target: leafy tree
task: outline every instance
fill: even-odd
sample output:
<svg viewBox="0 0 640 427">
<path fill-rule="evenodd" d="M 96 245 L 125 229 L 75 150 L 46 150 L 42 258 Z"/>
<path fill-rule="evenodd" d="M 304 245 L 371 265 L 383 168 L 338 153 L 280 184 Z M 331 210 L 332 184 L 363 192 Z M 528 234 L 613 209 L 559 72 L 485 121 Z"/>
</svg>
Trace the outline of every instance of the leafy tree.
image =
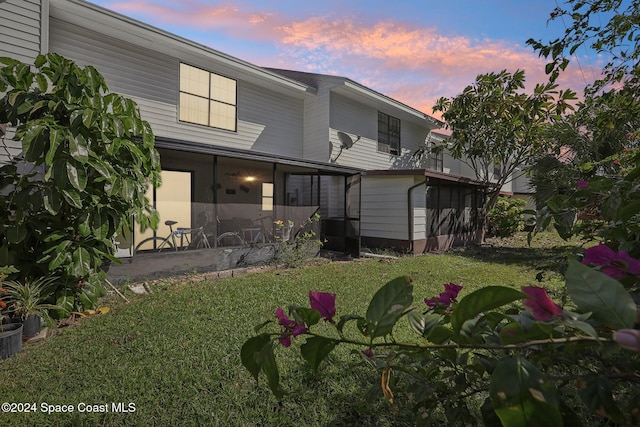
<svg viewBox="0 0 640 427">
<path fill-rule="evenodd" d="M 613 89 L 597 94 L 592 94 L 578 104 L 575 113 L 567 116 L 549 128 L 547 139 L 552 147 L 548 154 L 541 156 L 530 169 L 532 183 L 536 188 L 538 206 L 543 206 L 549 198 L 555 194 L 566 194 L 575 189 L 575 184 L 578 179 L 589 179 L 595 175 L 615 173 L 617 166 L 607 159 L 611 160 L 624 150 L 630 148 L 629 136 L 640 126 L 640 99 L 637 91 L 627 87 Z"/>
<path fill-rule="evenodd" d="M 585 88 L 585 100 L 579 104 L 576 113 L 554 127 L 551 132 L 556 154 L 562 151 L 569 154 L 570 162 L 561 163 L 552 174 L 569 178 L 556 187 L 556 196 L 550 196 L 539 220 L 542 225 L 548 224 L 552 216 L 561 235 L 566 238 L 576 234 L 606 242 L 615 248 L 620 247 L 638 256 L 640 252 L 636 243 L 638 239 L 636 191 L 638 175 L 623 165 L 638 156 L 637 131 L 640 126 L 640 67 L 638 61 L 640 57 L 640 1 L 586 1 L 568 0 L 566 9 L 556 8 L 551 14 L 551 19 L 562 19 L 567 26 L 563 37 L 547 42 L 531 39 L 527 42 L 543 57 L 551 59 L 546 68 L 552 82 L 568 66 L 571 57 L 581 47 L 591 48 L 608 61 L 603 67 L 601 77 Z M 534 175 L 543 176 L 546 167 L 536 165 Z M 539 184 L 553 188 L 556 184 L 542 178 Z M 561 191 L 568 187 L 570 191 Z"/>
<path fill-rule="evenodd" d="M 33 67 L 10 58 L 0 58 L 0 123 L 6 123 L 15 128 L 14 140 L 21 142 L 23 158 L 14 158 L 0 168 L 0 210 L 5 214 L 0 229 L 0 246 L 3 252 L 1 264 L 14 264 L 22 277 L 38 277 L 50 275 L 58 277 L 56 295 L 57 303 L 69 311 L 73 308 L 90 307 L 96 303 L 96 290 L 103 275 L 100 268 L 106 260 L 115 261 L 115 237 L 121 232 L 132 230 L 134 219 L 143 227 L 157 225 L 158 217 L 145 196 L 149 184 L 160 185 L 159 156 L 154 147 L 154 138 L 150 125 L 142 119 L 135 102 L 117 94 L 109 93 L 103 77 L 91 66 L 81 67 L 57 54 L 38 55 Z"/>
<path fill-rule="evenodd" d="M 559 90 L 555 83 L 537 84 L 531 96 L 521 92 L 524 87 L 525 71 L 519 70 L 512 74 L 504 70 L 499 73 L 493 73 L 478 75 L 474 84 L 467 86 L 461 94 L 453 98 L 439 98 L 433 110 L 441 112 L 447 128 L 452 130 L 451 138 L 444 142 L 453 157 L 466 163 L 474 172 L 477 179 L 490 185 L 491 189 L 483 208 L 483 217 L 493 207 L 498 197 L 500 189 L 514 178 L 514 172 L 524 165 L 528 165 L 542 152 L 549 148 L 544 136 L 544 131 L 551 122 L 558 121 L 564 112 L 573 108 L 569 102 L 577 98 L 572 90 Z"/>
<path fill-rule="evenodd" d="M 587 88 L 587 93 L 594 93 L 611 83 L 623 81 L 634 86 L 638 86 L 638 62 L 640 55 L 640 0 L 602 0 L 598 1 L 566 0 L 567 9 L 558 7 L 551 12 L 551 20 L 562 19 L 567 28 L 563 36 L 545 43 L 540 40 L 529 39 L 527 43 L 542 56 L 552 60 L 545 67 L 553 82 L 561 71 L 565 70 L 570 61 L 570 57 L 582 46 L 588 47 L 609 59 L 603 69 L 602 77 Z"/>
</svg>

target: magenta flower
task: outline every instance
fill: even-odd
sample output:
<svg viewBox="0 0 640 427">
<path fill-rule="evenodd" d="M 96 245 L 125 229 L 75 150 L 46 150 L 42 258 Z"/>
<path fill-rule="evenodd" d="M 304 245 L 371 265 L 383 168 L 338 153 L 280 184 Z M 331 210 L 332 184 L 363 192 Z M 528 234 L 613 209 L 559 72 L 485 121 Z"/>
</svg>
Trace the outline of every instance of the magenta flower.
<svg viewBox="0 0 640 427">
<path fill-rule="evenodd" d="M 460 291 L 462 290 L 462 286 L 453 283 L 449 283 L 444 285 L 445 289 L 445 293 L 449 296 L 451 300 L 456 300 L 457 297 Z"/>
<path fill-rule="evenodd" d="M 581 189 L 588 186 L 588 181 L 583 180 L 579 179 L 577 182 L 577 186 L 576 184 L 577 189 Z"/>
<path fill-rule="evenodd" d="M 602 244 L 585 249 L 582 264 L 591 264 L 595 266 L 603 267 L 602 272 L 615 279 L 621 278 L 630 273 L 636 275 L 640 274 L 640 261 L 633 258 L 627 253 L 623 251 L 616 252 L 604 244 Z"/>
<path fill-rule="evenodd" d="M 533 315 L 536 320 L 543 321 L 550 320 L 552 317 L 561 315 L 563 310 L 551 300 L 547 294 L 545 289 L 537 286 L 528 286 L 522 288 L 522 292 L 529 297 L 523 303 L 526 309 Z"/>
<path fill-rule="evenodd" d="M 325 293 L 321 292 L 309 292 L 309 296 L 310 304 L 311 308 L 319 312 L 324 320 L 333 323 L 333 317 L 336 313 L 335 306 L 336 294 Z"/>
<path fill-rule="evenodd" d="M 372 358 L 374 357 L 374 353 L 372 349 L 371 348 L 367 348 L 367 349 L 363 351 L 363 354 L 368 358 Z"/>
<path fill-rule="evenodd" d="M 305 333 L 309 330 L 304 323 L 299 324 L 295 321 L 286 316 L 282 307 L 278 307 L 275 313 L 276 318 L 278 318 L 281 329 L 281 334 L 279 338 L 279 341 L 283 347 L 289 347 L 291 344 L 291 336 L 295 337 Z"/>
<path fill-rule="evenodd" d="M 439 305 L 443 306 L 448 307 L 454 302 L 456 302 L 457 297 L 462 287 L 453 283 L 443 285 L 445 289 L 438 297 L 427 299 L 425 297 L 424 301 L 426 305 L 433 308 Z"/>
</svg>

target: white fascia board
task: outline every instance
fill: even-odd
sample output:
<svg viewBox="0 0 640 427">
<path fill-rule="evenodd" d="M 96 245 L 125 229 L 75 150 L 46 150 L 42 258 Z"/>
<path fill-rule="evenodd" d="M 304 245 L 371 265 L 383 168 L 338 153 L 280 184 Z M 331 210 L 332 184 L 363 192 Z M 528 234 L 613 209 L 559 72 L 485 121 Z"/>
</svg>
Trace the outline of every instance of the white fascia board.
<svg viewBox="0 0 640 427">
<path fill-rule="evenodd" d="M 213 61 L 229 70 L 229 77 L 239 78 L 272 89 L 296 93 L 302 98 L 306 94 L 315 94 L 315 89 L 300 82 L 285 77 L 240 59 L 160 29 L 93 4 L 83 0 L 50 0 L 50 14 L 54 18 L 83 27 L 112 38 L 118 39 L 183 60 L 197 56 L 202 62 Z"/>
</svg>

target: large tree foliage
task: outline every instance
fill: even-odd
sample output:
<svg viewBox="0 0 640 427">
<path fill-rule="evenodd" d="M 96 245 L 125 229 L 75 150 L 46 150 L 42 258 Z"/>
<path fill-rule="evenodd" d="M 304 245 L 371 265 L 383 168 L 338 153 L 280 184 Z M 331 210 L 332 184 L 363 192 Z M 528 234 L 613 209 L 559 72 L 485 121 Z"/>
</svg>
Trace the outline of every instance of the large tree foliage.
<svg viewBox="0 0 640 427">
<path fill-rule="evenodd" d="M 557 7 L 551 14 L 551 20 L 561 19 L 566 27 L 565 34 L 561 37 L 547 42 L 531 39 L 527 41 L 540 55 L 551 60 L 547 65 L 546 70 L 553 82 L 568 65 L 571 57 L 582 47 L 593 49 L 601 56 L 607 58 L 601 78 L 587 88 L 587 93 L 595 92 L 610 83 L 623 81 L 634 86 L 638 86 L 638 62 L 640 58 L 640 0 L 566 0 L 567 8 Z"/>
<path fill-rule="evenodd" d="M 630 148 L 630 134 L 640 127 L 640 99 L 637 91 L 628 87 L 613 89 L 596 94 L 591 94 L 578 104 L 575 113 L 565 117 L 548 129 L 548 138 L 551 149 L 548 154 L 542 156 L 531 168 L 531 179 L 537 191 L 538 206 L 542 206 L 555 193 L 566 194 L 575 189 L 575 184 L 578 179 L 588 179 L 596 175 L 615 173 L 618 166 L 612 162 L 622 151 Z"/>
<path fill-rule="evenodd" d="M 553 170 L 549 170 L 549 162 L 538 162 L 534 168 L 534 183 L 538 189 L 546 189 L 544 201 L 548 200 L 554 191 L 563 197 L 556 198 L 552 204 L 555 211 L 571 225 L 573 219 L 558 201 L 576 191 L 577 180 L 594 182 L 593 177 L 606 177 L 613 179 L 621 174 L 620 154 L 637 148 L 637 141 L 631 138 L 640 127 L 640 86 L 638 61 L 640 57 L 640 0 L 626 1 L 615 0 L 586 1 L 570 0 L 565 3 L 566 8 L 556 8 L 551 14 L 551 19 L 561 19 L 566 26 L 565 34 L 560 38 L 546 42 L 531 39 L 527 42 L 543 57 L 550 59 L 546 70 L 553 82 L 566 67 L 580 48 L 595 50 L 606 62 L 603 66 L 601 76 L 586 87 L 584 100 L 578 104 L 576 112 L 552 128 L 549 137 L 554 143 L 554 155 L 564 155 L 564 161 L 557 162 Z M 603 213 L 594 205 L 590 210 L 590 215 L 597 217 Z M 621 203 L 619 195 L 612 198 L 612 203 Z M 598 205 L 605 205 L 602 196 Z M 558 175 L 564 179 L 557 180 Z"/>
<path fill-rule="evenodd" d="M 109 93 L 103 77 L 91 66 L 81 67 L 57 54 L 39 55 L 33 67 L 9 58 L 0 58 L 0 123 L 6 123 L 15 128 L 14 140 L 21 144 L 22 156 L 0 167 L 0 210 L 4 216 L 0 229 L 1 264 L 15 264 L 23 277 L 55 276 L 59 278 L 56 295 L 63 306 L 70 308 L 72 302 L 90 305 L 96 300 L 92 288 L 106 259 L 115 261 L 115 239 L 118 233 L 132 229 L 134 219 L 144 227 L 157 224 L 157 216 L 145 196 L 149 184 L 159 185 L 159 156 L 154 147 L 154 137 L 149 124 L 141 118 L 136 103 L 118 94 Z"/>
<path fill-rule="evenodd" d="M 566 110 L 572 108 L 570 102 L 575 99 L 575 93 L 570 90 L 559 90 L 555 83 L 537 84 L 532 94 L 524 94 L 525 75 L 524 71 L 519 70 L 512 74 L 504 70 L 498 73 L 490 73 L 477 76 L 475 83 L 466 87 L 462 93 L 456 97 L 439 99 L 433 110 L 441 112 L 447 128 L 451 129 L 452 135 L 446 142 L 446 146 L 453 157 L 467 164 L 474 172 L 477 179 L 489 185 L 491 190 L 484 207 L 485 213 L 493 206 L 503 185 L 514 179 L 514 172 L 523 166 L 531 163 L 534 158 L 547 149 L 544 133 L 545 128 L 552 122 L 557 121 Z"/>
</svg>

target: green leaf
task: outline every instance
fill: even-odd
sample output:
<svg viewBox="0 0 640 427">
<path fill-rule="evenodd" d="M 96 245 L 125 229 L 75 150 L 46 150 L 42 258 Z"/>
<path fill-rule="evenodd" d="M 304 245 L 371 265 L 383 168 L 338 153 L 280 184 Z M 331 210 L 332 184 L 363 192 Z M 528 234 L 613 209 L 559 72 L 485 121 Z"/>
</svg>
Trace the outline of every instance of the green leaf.
<svg viewBox="0 0 640 427">
<path fill-rule="evenodd" d="M 417 333 L 424 337 L 426 337 L 432 329 L 440 323 L 443 317 L 441 315 L 433 313 L 429 313 L 425 314 L 414 311 L 409 312 L 407 317 L 410 325 Z"/>
<path fill-rule="evenodd" d="M 385 336 L 391 332 L 395 324 L 405 311 L 412 304 L 413 298 L 412 292 L 413 288 L 411 280 L 407 277 L 399 277 L 389 282 L 376 292 L 370 303 L 365 317 L 368 324 L 367 327 L 369 336 L 373 339 L 377 337 Z"/>
<path fill-rule="evenodd" d="M 58 318 L 65 318 L 69 316 L 73 310 L 74 306 L 74 296 L 72 292 L 67 292 L 57 297 L 56 302 L 56 306 L 60 308 L 56 310 L 56 314 Z"/>
<path fill-rule="evenodd" d="M 640 200 L 635 200 L 620 208 L 617 212 L 617 219 L 624 221 L 628 221 L 632 217 L 640 212 Z"/>
<path fill-rule="evenodd" d="M 47 165 L 51 165 L 56 157 L 56 153 L 59 147 L 64 140 L 65 131 L 61 128 L 57 127 L 51 127 L 49 130 L 49 141 L 50 145 L 45 157 L 45 161 Z"/>
<path fill-rule="evenodd" d="M 17 244 L 23 241 L 27 237 L 28 232 L 27 228 L 21 225 L 15 225 L 13 226 L 9 226 L 6 231 L 6 237 L 8 242 L 13 244 Z"/>
<path fill-rule="evenodd" d="M 80 278 L 81 277 L 86 277 L 91 271 L 91 261 L 89 252 L 84 247 L 78 247 L 72 254 L 72 272 L 73 276 Z"/>
<path fill-rule="evenodd" d="M 59 193 L 50 188 L 46 188 L 43 192 L 43 201 L 45 209 L 52 215 L 57 215 L 62 206 L 62 200 Z"/>
<path fill-rule="evenodd" d="M 319 312 L 313 309 L 305 307 L 298 307 L 294 306 L 290 307 L 290 311 L 297 323 L 305 323 L 307 327 L 313 326 L 319 322 L 321 318 L 321 316 Z"/>
<path fill-rule="evenodd" d="M 430 331 L 426 337 L 427 340 L 435 344 L 442 344 L 450 339 L 453 335 L 452 330 L 444 326 L 436 326 Z"/>
<path fill-rule="evenodd" d="M 97 239 L 102 240 L 106 239 L 110 237 L 110 226 L 108 216 L 100 212 L 91 216 L 91 228 L 94 235 Z"/>
<path fill-rule="evenodd" d="M 87 179 L 86 172 L 84 168 L 81 164 L 76 164 L 73 162 L 67 162 L 66 164 L 67 176 L 69 180 L 73 187 L 82 192 L 86 187 L 87 183 Z"/>
<path fill-rule="evenodd" d="M 522 292 L 510 288 L 499 286 L 488 286 L 467 295 L 458 303 L 451 317 L 451 324 L 455 332 L 459 332 L 464 322 L 474 317 L 483 312 L 497 308 L 517 300 L 527 298 Z"/>
<path fill-rule="evenodd" d="M 590 410 L 610 419 L 619 425 L 627 425 L 625 417 L 615 402 L 612 389 L 611 384 L 606 377 L 598 377 L 595 376 L 586 378 L 586 385 L 583 389 L 579 390 L 580 397 L 585 404 Z"/>
<path fill-rule="evenodd" d="M 86 139 L 80 134 L 76 135 L 71 135 L 69 139 L 69 152 L 72 157 L 76 160 L 80 162 L 87 162 L 88 158 L 88 145 Z"/>
<path fill-rule="evenodd" d="M 559 410 L 559 403 L 552 385 L 546 383 L 537 367 L 524 359 L 507 357 L 501 360 L 493 371 L 489 388 L 489 394 L 495 411 L 505 427 L 548 426 L 562 426 L 562 415 Z"/>
<path fill-rule="evenodd" d="M 44 150 L 43 144 L 41 142 L 41 137 L 45 128 L 42 124 L 32 124 L 27 130 L 22 137 L 22 150 L 25 154 L 26 160 L 36 162 Z"/>
<path fill-rule="evenodd" d="M 307 338 L 306 342 L 301 345 L 301 355 L 310 365 L 316 375 L 320 364 L 331 352 L 335 347 L 337 343 L 333 340 L 323 337 L 316 336 Z"/>
<path fill-rule="evenodd" d="M 262 349 L 258 355 L 258 359 L 263 371 L 266 375 L 269 386 L 272 392 L 279 400 L 284 394 L 279 384 L 279 373 L 275 358 L 273 351 L 273 341 L 269 341 Z"/>
<path fill-rule="evenodd" d="M 593 312 L 593 318 L 614 329 L 631 328 L 635 322 L 637 308 L 632 298 L 621 283 L 599 271 L 582 264 L 570 258 L 568 267 L 565 277 L 569 295 L 581 312 Z"/>
<path fill-rule="evenodd" d="M 52 258 L 49 262 L 48 266 L 49 270 L 54 271 L 59 267 L 67 263 L 71 258 L 68 248 L 72 245 L 70 240 L 64 240 L 57 245 L 53 246 L 46 251 L 45 254 L 52 254 Z"/>
<path fill-rule="evenodd" d="M 252 375 L 257 382 L 258 380 L 258 375 L 262 366 L 260 358 L 258 356 L 266 344 L 270 342 L 270 338 L 269 334 L 262 334 L 257 336 L 256 336 L 249 339 L 244 343 L 241 349 L 241 363 Z"/>
<path fill-rule="evenodd" d="M 48 82 L 46 78 L 43 74 L 36 74 L 35 76 L 38 86 L 39 90 L 44 93 L 47 91 L 48 87 Z"/>
<path fill-rule="evenodd" d="M 79 209 L 82 208 L 82 202 L 80 196 L 77 192 L 73 191 L 63 190 L 62 193 L 65 200 L 71 205 Z"/>
</svg>

